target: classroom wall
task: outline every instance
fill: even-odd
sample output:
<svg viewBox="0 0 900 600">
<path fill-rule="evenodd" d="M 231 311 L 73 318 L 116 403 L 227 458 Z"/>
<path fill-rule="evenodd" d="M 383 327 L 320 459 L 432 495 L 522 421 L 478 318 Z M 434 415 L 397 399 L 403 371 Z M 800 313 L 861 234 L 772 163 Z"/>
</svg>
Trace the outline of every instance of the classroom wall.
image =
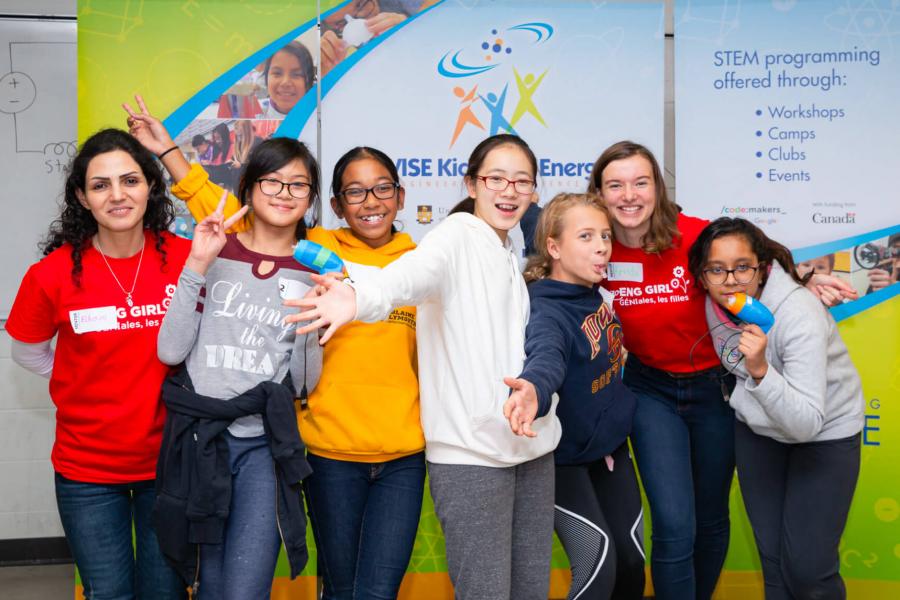
<svg viewBox="0 0 900 600">
<path fill-rule="evenodd" d="M 36 15 L 71 16 L 76 15 L 76 8 L 77 0 L 4 0 L 0 9 L 0 14 L 8 15 L 13 14 Z"/>
<path fill-rule="evenodd" d="M 47 380 L 28 373 L 13 363 L 10 357 L 10 338 L 3 328 L 0 332 L 0 381 L 4 382 L 6 390 L 0 397 L 0 479 L 3 489 L 0 499 L 0 540 L 14 540 L 26 538 L 51 538 L 63 535 L 56 508 L 53 486 L 53 472 L 49 460 L 55 425 L 55 412 L 47 391 Z M 1 15 L 39 15 L 72 16 L 76 15 L 76 0 L 4 0 L 0 9 Z"/>
</svg>

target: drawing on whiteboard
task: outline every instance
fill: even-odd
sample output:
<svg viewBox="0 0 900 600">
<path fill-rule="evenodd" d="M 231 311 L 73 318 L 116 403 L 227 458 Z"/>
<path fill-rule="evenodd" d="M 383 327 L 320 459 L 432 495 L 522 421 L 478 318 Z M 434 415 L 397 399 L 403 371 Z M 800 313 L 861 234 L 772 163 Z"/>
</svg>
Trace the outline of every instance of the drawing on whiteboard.
<svg viewBox="0 0 900 600">
<path fill-rule="evenodd" d="M 9 42 L 9 59 L 10 71 L 0 78 L 0 113 L 11 115 L 13 120 L 15 139 L 15 152 L 20 153 L 37 153 L 56 159 L 56 165 L 52 165 L 52 160 L 48 161 L 48 172 L 59 171 L 64 165 L 60 158 L 66 161 L 76 153 L 76 141 L 58 141 L 34 142 L 34 135 L 28 135 L 26 124 L 18 117 L 28 111 L 41 109 L 46 110 L 53 109 L 48 105 L 34 105 L 39 97 L 38 88 L 33 78 L 23 70 L 17 70 L 14 60 L 16 47 L 28 46 L 29 54 L 21 53 L 26 56 L 36 50 L 35 46 L 46 45 L 53 47 L 64 46 L 76 46 L 70 42 Z M 60 137 L 66 134 L 61 131 Z M 30 144 L 24 140 L 32 140 Z M 43 52 L 43 56 L 50 52 Z"/>
</svg>

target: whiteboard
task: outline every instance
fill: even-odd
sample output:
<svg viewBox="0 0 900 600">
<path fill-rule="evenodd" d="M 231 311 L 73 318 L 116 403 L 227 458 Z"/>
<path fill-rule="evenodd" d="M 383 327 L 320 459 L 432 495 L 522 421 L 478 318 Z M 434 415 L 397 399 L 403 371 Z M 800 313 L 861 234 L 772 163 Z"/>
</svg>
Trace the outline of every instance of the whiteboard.
<svg viewBox="0 0 900 600">
<path fill-rule="evenodd" d="M 76 150 L 77 120 L 77 75 L 76 24 L 74 19 L 55 19 L 51 20 L 0 18 L 0 208 L 0 319 L 6 320 L 22 278 L 30 265 L 40 258 L 38 244 L 45 235 L 51 222 L 58 214 L 63 188 L 65 167 Z"/>
</svg>

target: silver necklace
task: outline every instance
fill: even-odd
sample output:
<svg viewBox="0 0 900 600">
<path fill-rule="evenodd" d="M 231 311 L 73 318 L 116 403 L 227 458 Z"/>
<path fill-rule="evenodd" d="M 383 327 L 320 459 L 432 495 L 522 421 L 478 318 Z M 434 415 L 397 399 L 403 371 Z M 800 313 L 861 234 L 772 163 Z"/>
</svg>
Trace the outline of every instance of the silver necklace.
<svg viewBox="0 0 900 600">
<path fill-rule="evenodd" d="M 146 238 L 142 243 L 138 265 L 135 274 L 134 280 L 130 291 L 127 292 L 112 269 L 106 258 L 99 241 L 99 235 L 95 240 L 98 249 L 103 260 L 114 279 L 117 284 L 126 297 L 126 302 L 130 308 L 133 306 L 133 301 L 132 296 L 136 287 L 143 257 Z"/>
</svg>

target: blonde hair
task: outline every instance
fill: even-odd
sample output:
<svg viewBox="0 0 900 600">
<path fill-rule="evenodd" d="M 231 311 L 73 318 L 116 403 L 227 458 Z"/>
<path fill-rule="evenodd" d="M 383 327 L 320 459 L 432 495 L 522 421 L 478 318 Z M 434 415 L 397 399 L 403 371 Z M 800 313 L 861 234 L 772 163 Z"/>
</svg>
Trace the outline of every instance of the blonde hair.
<svg viewBox="0 0 900 600">
<path fill-rule="evenodd" d="M 234 129 L 236 135 L 234 157 L 238 161 L 243 164 L 247 162 L 256 137 L 255 130 L 250 120 L 239 120 L 235 122 Z"/>
<path fill-rule="evenodd" d="M 559 193 L 543 209 L 534 233 L 535 253 L 529 257 L 523 274 L 526 282 L 530 282 L 548 277 L 551 271 L 554 259 L 549 253 L 547 246 L 548 237 L 556 239 L 561 236 L 564 225 L 563 221 L 566 213 L 572 208 L 579 206 L 585 206 L 597 209 L 611 222 L 609 212 L 599 196 L 593 193 Z"/>
</svg>

